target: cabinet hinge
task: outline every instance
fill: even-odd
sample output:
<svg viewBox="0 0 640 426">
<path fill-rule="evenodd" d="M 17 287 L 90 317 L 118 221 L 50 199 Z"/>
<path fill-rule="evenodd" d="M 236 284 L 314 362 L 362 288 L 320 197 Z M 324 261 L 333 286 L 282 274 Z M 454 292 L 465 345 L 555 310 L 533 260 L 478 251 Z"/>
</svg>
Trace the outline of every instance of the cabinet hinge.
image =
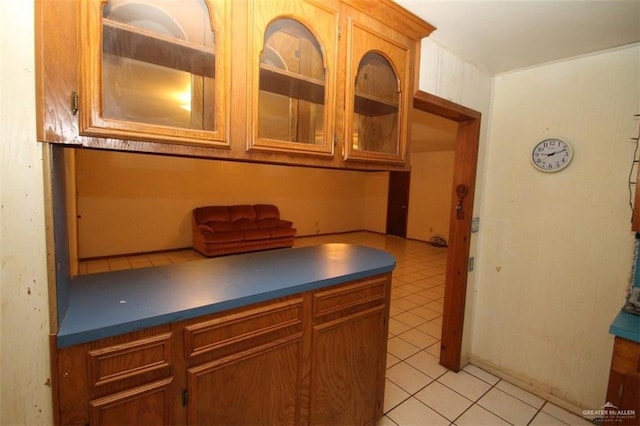
<svg viewBox="0 0 640 426">
<path fill-rule="evenodd" d="M 334 133 L 333 138 L 333 143 L 334 147 L 337 146 L 338 142 L 338 139 L 337 134 Z"/>
<path fill-rule="evenodd" d="M 78 94 L 76 91 L 72 91 L 71 96 L 71 111 L 74 116 L 76 115 L 78 111 L 78 107 L 79 101 Z"/>
<path fill-rule="evenodd" d="M 340 40 L 342 35 L 342 32 L 341 27 L 338 27 L 338 40 Z"/>
<path fill-rule="evenodd" d="M 182 404 L 183 406 L 187 406 L 188 404 L 188 391 L 185 389 L 182 394 Z"/>
</svg>

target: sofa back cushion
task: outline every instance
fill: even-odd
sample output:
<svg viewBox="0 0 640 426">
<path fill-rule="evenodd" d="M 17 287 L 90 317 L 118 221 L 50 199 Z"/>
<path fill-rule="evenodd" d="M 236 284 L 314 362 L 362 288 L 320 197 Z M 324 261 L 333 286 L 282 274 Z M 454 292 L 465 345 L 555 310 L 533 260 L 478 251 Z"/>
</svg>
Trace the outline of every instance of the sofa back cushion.
<svg viewBox="0 0 640 426">
<path fill-rule="evenodd" d="M 229 214 L 227 206 L 207 206 L 205 207 L 201 207 L 194 209 L 194 216 L 196 224 L 207 224 L 207 222 L 229 222 Z"/>
<path fill-rule="evenodd" d="M 277 206 L 269 204 L 258 204 L 254 206 L 257 220 L 272 219 L 280 220 L 280 215 Z"/>
<path fill-rule="evenodd" d="M 229 217 L 229 221 L 233 223 L 240 221 L 256 221 L 256 215 L 254 207 L 251 205 L 232 205 L 228 207 Z"/>
</svg>

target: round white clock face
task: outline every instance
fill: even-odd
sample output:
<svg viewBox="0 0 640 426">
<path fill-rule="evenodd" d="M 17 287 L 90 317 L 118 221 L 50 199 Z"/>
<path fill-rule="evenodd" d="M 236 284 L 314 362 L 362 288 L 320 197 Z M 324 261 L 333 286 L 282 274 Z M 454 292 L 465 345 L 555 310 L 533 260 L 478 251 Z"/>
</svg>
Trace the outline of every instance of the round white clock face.
<svg viewBox="0 0 640 426">
<path fill-rule="evenodd" d="M 556 172 L 562 170 L 568 166 L 572 159 L 573 153 L 571 146 L 565 141 L 558 139 L 551 138 L 540 141 L 532 150 L 531 159 L 534 166 L 539 170 L 546 172 Z"/>
</svg>

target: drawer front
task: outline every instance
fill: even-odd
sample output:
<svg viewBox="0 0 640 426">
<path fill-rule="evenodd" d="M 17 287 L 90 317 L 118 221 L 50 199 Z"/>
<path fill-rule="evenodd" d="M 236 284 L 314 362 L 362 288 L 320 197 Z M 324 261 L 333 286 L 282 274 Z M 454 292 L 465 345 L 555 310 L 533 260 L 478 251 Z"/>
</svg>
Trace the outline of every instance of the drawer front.
<svg viewBox="0 0 640 426">
<path fill-rule="evenodd" d="M 185 327 L 185 356 L 191 361 L 198 357 L 198 362 L 204 361 L 200 358 L 218 358 L 285 337 L 295 333 L 303 332 L 303 298 L 296 298 L 287 301 L 245 310 L 229 315 L 190 325 Z"/>
<path fill-rule="evenodd" d="M 346 315 L 367 309 L 373 306 L 385 304 L 388 296 L 390 281 L 390 275 L 384 275 L 362 280 L 350 285 L 343 286 L 333 289 L 314 293 L 313 298 L 313 316 L 314 320 L 328 320 L 336 316 Z"/>
<path fill-rule="evenodd" d="M 113 385 L 117 386 L 119 382 L 126 382 L 127 386 L 133 383 L 140 383 L 171 375 L 172 350 L 171 345 L 171 332 L 161 334 L 111 346 L 95 349 L 88 351 L 88 361 L 90 385 L 96 388 Z"/>
</svg>

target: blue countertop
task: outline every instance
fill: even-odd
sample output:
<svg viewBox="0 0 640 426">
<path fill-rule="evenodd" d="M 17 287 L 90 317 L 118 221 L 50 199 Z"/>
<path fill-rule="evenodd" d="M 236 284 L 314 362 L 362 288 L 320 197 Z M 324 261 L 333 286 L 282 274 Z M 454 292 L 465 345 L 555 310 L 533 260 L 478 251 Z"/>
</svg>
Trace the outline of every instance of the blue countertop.
<svg viewBox="0 0 640 426">
<path fill-rule="evenodd" d="M 57 335 L 57 345 L 61 348 L 146 328 L 183 320 L 321 288 L 392 271 L 395 267 L 395 258 L 385 251 L 365 246 L 335 243 L 308 247 L 274 250 L 214 258 L 156 267 L 77 276 L 72 279 L 69 291 L 68 306 Z"/>
<path fill-rule="evenodd" d="M 613 335 L 627 339 L 635 342 L 640 343 L 640 316 L 626 312 L 622 311 L 621 310 L 611 325 L 609 331 Z"/>
</svg>

